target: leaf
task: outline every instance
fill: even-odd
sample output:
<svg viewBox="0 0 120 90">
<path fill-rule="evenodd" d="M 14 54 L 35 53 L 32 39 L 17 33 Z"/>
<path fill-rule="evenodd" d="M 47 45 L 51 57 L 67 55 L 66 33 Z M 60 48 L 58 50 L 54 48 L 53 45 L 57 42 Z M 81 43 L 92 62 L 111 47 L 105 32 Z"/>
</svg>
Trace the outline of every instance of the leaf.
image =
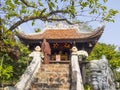
<svg viewBox="0 0 120 90">
<path fill-rule="evenodd" d="M 11 0 L 6 0 L 5 4 L 8 5 L 11 3 Z"/>
<path fill-rule="evenodd" d="M 51 11 L 52 11 L 55 6 L 53 2 L 49 1 L 51 2 L 48 2 L 48 6 Z"/>
<path fill-rule="evenodd" d="M 109 14 L 113 15 L 113 16 L 119 12 L 116 10 L 110 9 L 109 12 Z"/>
<path fill-rule="evenodd" d="M 7 14 L 9 15 L 7 16 L 11 17 L 18 16 L 18 14 L 13 10 Z"/>
<path fill-rule="evenodd" d="M 42 30 L 40 28 L 36 28 L 35 31 L 36 32 L 40 32 Z"/>
<path fill-rule="evenodd" d="M 26 10 L 25 9 L 21 9 L 20 12 L 20 14 L 25 13 L 26 13 Z"/>
<path fill-rule="evenodd" d="M 103 11 L 107 10 L 107 7 L 105 6 L 101 6 L 101 7 Z"/>
<path fill-rule="evenodd" d="M 88 2 L 83 2 L 82 1 L 81 6 L 86 7 L 88 4 Z"/>
<path fill-rule="evenodd" d="M 19 4 L 21 3 L 17 0 L 14 0 L 15 4 L 21 5 Z"/>
<path fill-rule="evenodd" d="M 16 7 L 12 2 L 11 0 L 7 0 L 6 3 L 7 6 L 11 9 L 15 9 Z"/>
<path fill-rule="evenodd" d="M 32 21 L 32 27 L 35 23 L 35 20 Z"/>
<path fill-rule="evenodd" d="M 43 5 L 41 1 L 42 0 L 38 0 L 38 4 L 41 6 L 43 6 Z"/>
<path fill-rule="evenodd" d="M 4 64 L 3 68 L 1 65 L 0 70 L 1 68 L 0 78 L 4 79 L 3 78 L 6 80 L 9 79 L 12 75 L 13 68 L 11 67 L 13 66 L 5 66 Z"/>
<path fill-rule="evenodd" d="M 36 6 L 35 2 L 31 1 L 30 3 L 29 1 L 29 5 L 33 7 L 37 7 Z"/>
</svg>

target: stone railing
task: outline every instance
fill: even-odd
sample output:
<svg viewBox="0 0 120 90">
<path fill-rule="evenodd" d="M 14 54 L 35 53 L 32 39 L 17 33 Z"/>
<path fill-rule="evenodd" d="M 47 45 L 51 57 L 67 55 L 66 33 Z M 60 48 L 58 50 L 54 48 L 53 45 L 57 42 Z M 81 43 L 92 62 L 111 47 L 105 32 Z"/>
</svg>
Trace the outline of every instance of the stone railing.
<svg viewBox="0 0 120 90">
<path fill-rule="evenodd" d="M 38 59 L 39 60 L 33 59 L 29 66 L 28 66 L 26 70 L 20 79 L 20 80 L 15 86 L 16 89 L 19 90 L 28 90 L 31 84 L 31 83 L 34 79 L 37 72 L 40 67 L 40 60 Z"/>
<path fill-rule="evenodd" d="M 19 81 L 14 87 L 9 87 L 11 86 L 5 87 L 5 89 L 3 90 L 28 90 L 30 88 L 31 84 L 35 77 L 37 72 L 38 72 L 39 67 L 40 69 L 41 61 L 40 52 L 33 51 L 35 52 L 32 52 L 29 56 L 33 57 L 33 59 L 30 64 L 27 68 L 23 75 L 21 77 Z"/>
<path fill-rule="evenodd" d="M 82 79 L 82 78 L 79 65 L 78 58 L 78 54 L 72 54 L 71 59 L 71 67 L 72 73 L 72 77 L 71 90 L 84 90 Z"/>
</svg>

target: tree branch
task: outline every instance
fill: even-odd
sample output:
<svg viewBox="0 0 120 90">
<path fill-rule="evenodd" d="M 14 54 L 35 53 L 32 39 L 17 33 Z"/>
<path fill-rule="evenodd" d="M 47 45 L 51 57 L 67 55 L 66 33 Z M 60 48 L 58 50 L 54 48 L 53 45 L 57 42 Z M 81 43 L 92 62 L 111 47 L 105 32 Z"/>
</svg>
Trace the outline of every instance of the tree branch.
<svg viewBox="0 0 120 90">
<path fill-rule="evenodd" d="M 9 28 L 9 30 L 13 31 L 11 30 L 13 30 L 23 23 L 31 20 L 40 19 L 39 17 L 35 16 L 32 16 L 28 17 L 24 19 L 18 21 Z"/>
<path fill-rule="evenodd" d="M 28 7 L 32 7 L 35 8 L 35 6 L 30 4 L 24 0 L 22 0 L 20 1 Z"/>
<path fill-rule="evenodd" d="M 42 15 L 46 10 L 46 8 L 44 8 L 41 12 L 39 16 L 41 17 Z"/>
<path fill-rule="evenodd" d="M 57 10 L 56 11 L 52 11 L 46 15 L 49 16 L 50 16 L 54 14 L 60 13 L 64 13 L 64 14 L 69 12 L 65 12 L 64 10 Z"/>
<path fill-rule="evenodd" d="M 53 15 L 53 14 L 62 13 L 68 13 L 63 11 L 65 10 L 59 10 L 53 11 L 49 13 L 44 16 L 41 15 L 47 10 L 45 9 L 43 9 L 43 10 L 40 14 L 39 16 L 33 16 L 27 17 L 25 18 L 24 16 L 24 19 L 18 21 L 8 29 L 11 30 L 11 31 L 15 29 L 17 27 L 23 23 L 31 20 L 40 19 L 44 21 L 53 21 L 51 20 L 56 21 L 65 21 L 70 24 L 72 24 L 70 21 L 65 18 L 57 19 L 47 18 L 49 17 Z"/>
</svg>

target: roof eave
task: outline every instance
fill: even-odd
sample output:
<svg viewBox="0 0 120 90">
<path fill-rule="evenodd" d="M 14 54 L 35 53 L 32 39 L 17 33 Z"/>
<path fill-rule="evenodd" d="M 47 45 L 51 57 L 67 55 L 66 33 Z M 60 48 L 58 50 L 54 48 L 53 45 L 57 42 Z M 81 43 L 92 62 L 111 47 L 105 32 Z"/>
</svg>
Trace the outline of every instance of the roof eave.
<svg viewBox="0 0 120 90">
<path fill-rule="evenodd" d="M 60 38 L 56 39 L 49 38 L 45 38 L 49 41 L 53 42 L 57 41 L 55 42 L 64 41 L 68 41 L 68 42 L 72 40 L 72 41 L 81 42 L 87 42 L 96 40 L 97 41 L 101 36 L 104 30 L 104 27 L 106 26 L 104 26 L 96 28 L 93 32 L 89 33 L 89 35 L 78 38 L 65 38 L 67 39 L 63 38 L 65 39 Z M 19 37 L 21 41 L 26 42 L 39 42 L 37 41 L 41 42 L 44 38 L 32 38 L 36 35 L 37 35 L 39 34 L 28 35 L 22 32 L 18 32 L 17 36 Z M 40 32 L 39 35 L 42 35 Z"/>
</svg>

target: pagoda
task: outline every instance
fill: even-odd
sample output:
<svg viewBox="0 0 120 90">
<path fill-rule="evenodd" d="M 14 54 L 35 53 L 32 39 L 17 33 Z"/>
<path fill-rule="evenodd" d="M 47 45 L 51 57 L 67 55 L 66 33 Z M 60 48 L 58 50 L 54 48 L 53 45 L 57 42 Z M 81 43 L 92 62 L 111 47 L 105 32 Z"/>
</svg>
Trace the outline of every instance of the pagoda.
<svg viewBox="0 0 120 90">
<path fill-rule="evenodd" d="M 69 61 L 71 56 L 71 49 L 74 45 L 75 46 L 79 49 L 77 50 L 84 50 L 88 52 L 88 54 L 89 54 L 99 39 L 102 34 L 104 30 L 104 26 L 99 27 L 94 30 L 87 32 L 81 32 L 78 28 L 77 26 L 73 26 L 71 25 L 67 26 L 63 25 L 58 25 L 60 26 L 46 26 L 46 28 L 41 32 L 36 33 L 32 34 L 26 34 L 22 32 L 18 32 L 18 36 L 21 42 L 30 47 L 28 48 L 31 50 L 33 50 L 38 44 L 40 47 L 43 41 L 43 39 L 46 39 L 49 44 L 50 44 L 51 52 L 50 61 L 53 62 L 51 61 L 55 61 L 57 60 L 56 56 L 59 55 L 60 55 L 60 60 L 58 61 Z"/>
</svg>

